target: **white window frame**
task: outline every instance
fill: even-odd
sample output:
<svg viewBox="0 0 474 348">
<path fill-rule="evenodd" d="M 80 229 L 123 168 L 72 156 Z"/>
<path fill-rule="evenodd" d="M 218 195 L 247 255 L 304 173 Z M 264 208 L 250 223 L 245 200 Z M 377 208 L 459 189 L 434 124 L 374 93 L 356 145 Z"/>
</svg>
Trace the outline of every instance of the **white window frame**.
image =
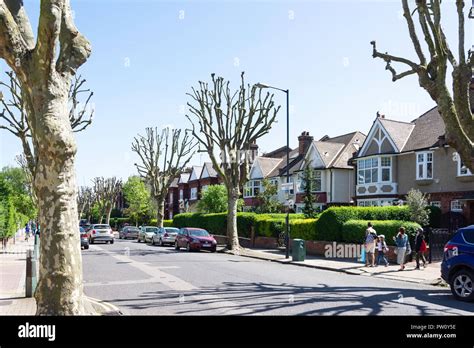
<svg viewBox="0 0 474 348">
<path fill-rule="evenodd" d="M 174 199 L 173 195 L 174 196 L 173 192 L 170 192 L 169 197 L 169 204 L 172 205 L 173 203 L 173 197 Z"/>
<path fill-rule="evenodd" d="M 388 182 L 392 182 L 392 157 L 388 156 L 381 156 L 379 160 L 380 168 L 379 179 L 380 177 L 380 182 L 386 183 Z M 389 171 L 389 179 L 387 180 L 383 180 L 383 171 L 384 169 L 388 169 Z M 388 159 L 389 163 L 389 165 L 384 165 L 383 162 L 384 159 Z"/>
<path fill-rule="evenodd" d="M 432 201 L 431 200 L 430 205 L 436 207 L 441 208 L 441 201 Z"/>
<path fill-rule="evenodd" d="M 198 192 L 198 188 L 196 187 L 192 187 L 190 190 L 190 200 L 197 200 Z"/>
<path fill-rule="evenodd" d="M 419 180 L 429 180 L 433 179 L 434 175 L 434 153 L 431 151 L 426 151 L 422 152 L 417 152 L 416 155 L 416 179 Z M 428 176 L 428 164 L 431 164 L 431 176 Z M 427 160 L 430 155 L 431 157 L 431 161 Z M 422 169 L 422 173 L 420 173 L 420 165 Z M 420 160 L 420 156 L 422 156 L 421 162 Z"/>
<path fill-rule="evenodd" d="M 457 175 L 460 176 L 471 176 L 473 175 L 471 171 L 464 165 L 460 157 L 459 158 L 457 162 Z"/>
<path fill-rule="evenodd" d="M 244 189 L 244 198 L 251 198 L 256 197 L 259 192 L 262 192 L 262 182 L 261 178 L 256 180 L 251 180 L 246 183 Z"/>
<path fill-rule="evenodd" d="M 358 185 L 373 184 L 379 182 L 379 166 L 380 162 L 378 157 L 371 157 L 359 160 L 358 161 L 357 165 L 358 181 Z M 370 171 L 370 180 L 366 181 L 365 171 Z M 375 169 L 376 177 L 374 181 L 374 171 Z M 374 159 L 377 162 L 374 165 Z M 361 177 L 364 179 L 361 181 Z"/>
<path fill-rule="evenodd" d="M 322 190 L 322 171 L 313 169 L 313 174 L 314 182 L 313 187 L 316 188 L 311 191 L 314 193 L 323 191 Z M 304 172 L 298 174 L 297 187 L 297 192 L 300 193 L 304 192 L 304 188 L 302 187 Z M 318 187 L 318 181 L 319 183 L 319 190 L 317 189 Z"/>
<path fill-rule="evenodd" d="M 462 212 L 463 210 L 463 206 L 461 201 L 459 200 L 452 200 L 450 204 L 451 211 L 454 212 Z"/>
</svg>

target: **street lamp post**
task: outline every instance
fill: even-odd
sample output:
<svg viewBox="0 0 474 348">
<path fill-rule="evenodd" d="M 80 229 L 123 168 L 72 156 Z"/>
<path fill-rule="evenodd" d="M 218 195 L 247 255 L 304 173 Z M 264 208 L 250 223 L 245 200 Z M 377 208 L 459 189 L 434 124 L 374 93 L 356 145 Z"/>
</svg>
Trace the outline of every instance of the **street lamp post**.
<svg viewBox="0 0 474 348">
<path fill-rule="evenodd" d="M 289 136 L 289 89 L 283 89 L 264 84 L 258 83 L 255 85 L 259 88 L 265 89 L 264 88 L 277 90 L 286 93 L 286 104 L 287 115 L 286 119 L 287 125 L 287 144 L 286 155 L 287 159 L 286 164 L 286 183 L 289 184 L 290 182 L 290 174 L 289 169 L 290 171 L 289 163 L 290 159 Z M 287 207 L 286 224 L 286 231 L 285 238 L 286 250 L 285 250 L 287 260 L 289 257 L 289 214 L 290 210 L 289 201 L 290 201 L 288 192 L 287 204 L 288 203 Z"/>
</svg>

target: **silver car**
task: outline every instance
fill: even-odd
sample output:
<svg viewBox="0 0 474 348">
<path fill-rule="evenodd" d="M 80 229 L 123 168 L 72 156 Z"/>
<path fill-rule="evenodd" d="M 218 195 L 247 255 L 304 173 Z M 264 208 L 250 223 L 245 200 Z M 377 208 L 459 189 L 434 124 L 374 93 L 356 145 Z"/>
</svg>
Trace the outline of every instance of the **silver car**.
<svg viewBox="0 0 474 348">
<path fill-rule="evenodd" d="M 159 228 L 155 226 L 142 226 L 141 225 L 140 230 L 138 237 L 138 242 L 144 241 L 142 242 L 148 243 L 152 241 L 152 237 L 159 231 Z"/>
<path fill-rule="evenodd" d="M 178 228 L 168 227 L 161 227 L 163 228 L 159 228 L 158 233 L 154 234 L 152 239 L 151 241 L 152 245 L 158 244 L 159 246 L 163 246 L 167 244 L 170 245 L 174 245 L 179 229 Z"/>
<path fill-rule="evenodd" d="M 90 226 L 87 232 L 89 239 L 89 244 L 93 244 L 97 241 L 104 241 L 102 242 L 113 244 L 114 242 L 114 235 L 112 230 L 110 226 L 106 224 L 95 224 Z"/>
</svg>

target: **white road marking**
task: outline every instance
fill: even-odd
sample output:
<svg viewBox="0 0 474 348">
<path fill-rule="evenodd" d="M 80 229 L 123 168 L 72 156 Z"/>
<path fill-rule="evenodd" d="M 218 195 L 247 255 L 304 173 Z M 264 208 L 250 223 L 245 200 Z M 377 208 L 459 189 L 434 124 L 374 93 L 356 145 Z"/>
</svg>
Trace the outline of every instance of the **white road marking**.
<svg viewBox="0 0 474 348">
<path fill-rule="evenodd" d="M 152 278 L 141 280 L 121 281 L 89 283 L 85 283 L 84 286 L 93 286 L 114 285 L 125 284 L 148 283 L 156 282 L 164 285 L 173 290 L 181 292 L 188 291 L 195 291 L 200 289 L 193 285 L 177 277 L 161 271 L 160 268 L 164 268 L 166 267 L 152 266 L 148 264 L 134 260 L 127 256 L 106 250 L 99 246 L 94 245 L 89 247 L 94 250 L 99 250 L 111 256 L 120 261 L 124 262 L 126 261 L 128 265 L 136 268 L 148 275 Z M 185 303 L 192 303 L 193 301 L 206 301 L 205 305 L 228 315 L 248 314 L 249 310 L 242 308 L 235 302 L 223 300 L 219 297 L 215 295 L 204 294 L 200 295 L 185 295 L 186 300 Z M 177 297 L 177 301 L 179 304 L 179 300 Z"/>
</svg>

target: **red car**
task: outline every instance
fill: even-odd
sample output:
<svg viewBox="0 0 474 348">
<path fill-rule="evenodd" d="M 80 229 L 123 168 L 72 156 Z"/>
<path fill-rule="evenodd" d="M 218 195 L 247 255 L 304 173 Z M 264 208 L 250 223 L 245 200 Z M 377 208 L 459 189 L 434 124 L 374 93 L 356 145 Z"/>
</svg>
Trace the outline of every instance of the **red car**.
<svg viewBox="0 0 474 348">
<path fill-rule="evenodd" d="M 202 250 L 208 250 L 212 252 L 216 252 L 217 243 L 213 236 L 209 234 L 206 230 L 198 228 L 181 228 L 176 236 L 175 247 L 176 250 L 180 250 L 183 246 L 188 252 L 195 250 L 197 251 Z"/>
</svg>

